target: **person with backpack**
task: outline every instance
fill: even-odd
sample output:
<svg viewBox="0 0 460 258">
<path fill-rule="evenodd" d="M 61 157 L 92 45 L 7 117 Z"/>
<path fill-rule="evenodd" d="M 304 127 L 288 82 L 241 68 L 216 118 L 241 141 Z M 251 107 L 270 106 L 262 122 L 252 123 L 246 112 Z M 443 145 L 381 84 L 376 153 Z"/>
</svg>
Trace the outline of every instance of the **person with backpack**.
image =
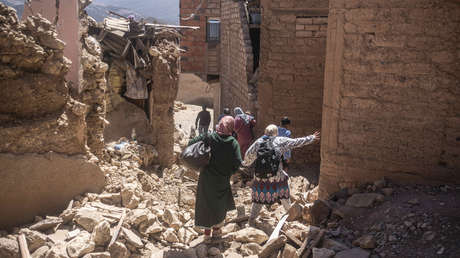
<svg viewBox="0 0 460 258">
<path fill-rule="evenodd" d="M 234 109 L 235 119 L 235 128 L 234 130 L 237 136 L 237 139 L 240 146 L 241 153 L 242 159 L 244 159 L 246 151 L 252 143 L 254 138 L 253 135 L 253 129 L 256 123 L 256 121 L 253 116 L 250 115 L 243 112 L 242 108 L 238 107 Z"/>
<path fill-rule="evenodd" d="M 316 132 L 312 135 L 299 138 L 278 137 L 278 130 L 277 126 L 272 124 L 266 127 L 265 134 L 254 142 L 246 153 L 246 157 L 243 163 L 244 166 L 249 166 L 255 162 L 255 172 L 252 187 L 252 205 L 249 223 L 250 227 L 255 225 L 255 221 L 263 205 L 271 206 L 272 204 L 280 202 L 287 212 L 290 207 L 290 194 L 288 182 L 288 174 L 283 170 L 282 157 L 283 153 L 289 150 L 310 144 L 320 139 L 320 132 Z"/>
<path fill-rule="evenodd" d="M 213 238 L 219 237 L 222 235 L 220 228 L 223 224 L 227 211 L 234 210 L 235 206 L 230 184 L 230 178 L 238 169 L 242 162 L 239 145 L 235 138 L 231 136 L 234 128 L 234 118 L 230 116 L 225 116 L 219 122 L 216 128 L 216 132 L 201 135 L 193 139 L 189 142 L 189 146 L 200 141 L 206 142 L 211 147 L 209 163 L 201 171 L 199 177 L 196 196 L 195 213 L 195 225 L 204 228 L 205 240 L 207 241 Z"/>
</svg>

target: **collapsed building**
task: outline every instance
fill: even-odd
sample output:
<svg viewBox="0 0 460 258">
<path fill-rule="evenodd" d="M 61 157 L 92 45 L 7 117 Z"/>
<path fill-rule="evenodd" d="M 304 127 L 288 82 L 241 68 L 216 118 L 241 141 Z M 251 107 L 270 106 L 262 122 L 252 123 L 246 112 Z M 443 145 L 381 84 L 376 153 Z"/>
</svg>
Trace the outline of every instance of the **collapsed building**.
<svg viewBox="0 0 460 258">
<path fill-rule="evenodd" d="M 97 165 L 98 161 L 108 157 L 104 151 L 105 143 L 125 137 L 137 140 L 146 147 L 150 161 L 147 165 L 171 166 L 174 161 L 174 132 L 173 111 L 177 90 L 178 49 L 176 45 L 180 34 L 174 29 L 142 24 L 126 19 L 109 19 L 100 26 L 83 10 L 91 1 L 75 1 L 68 5 L 56 5 L 56 1 L 31 1 L 27 6 L 21 23 L 12 9 L 0 4 L 0 32 L 2 36 L 0 43 L 1 88 L 0 109 L 0 134 L 4 139 L 0 145 L 2 187 L 0 201 L 2 212 L 0 227 L 4 228 L 31 221 L 35 215 L 50 214 L 62 210 L 73 197 L 84 192 L 99 192 L 104 185 L 104 175 Z M 151 159 L 153 153 L 158 154 L 158 158 Z M 121 50 L 117 48 L 118 44 L 122 44 Z"/>
<path fill-rule="evenodd" d="M 324 197 L 342 188 L 354 186 L 384 177 L 403 183 L 424 183 L 459 182 L 460 134 L 458 76 L 460 67 L 458 54 L 460 5 L 457 1 L 431 1 L 419 0 L 410 2 L 378 1 L 346 1 L 338 0 L 322 1 L 276 0 L 244 1 L 222 0 L 220 7 L 221 18 L 220 75 L 221 85 L 220 108 L 240 106 L 257 114 L 259 134 L 269 123 L 278 123 L 283 116 L 291 117 L 293 136 L 303 136 L 321 128 L 322 132 L 321 145 L 295 151 L 293 160 L 300 169 L 311 163 L 320 165 L 320 193 Z"/>
</svg>

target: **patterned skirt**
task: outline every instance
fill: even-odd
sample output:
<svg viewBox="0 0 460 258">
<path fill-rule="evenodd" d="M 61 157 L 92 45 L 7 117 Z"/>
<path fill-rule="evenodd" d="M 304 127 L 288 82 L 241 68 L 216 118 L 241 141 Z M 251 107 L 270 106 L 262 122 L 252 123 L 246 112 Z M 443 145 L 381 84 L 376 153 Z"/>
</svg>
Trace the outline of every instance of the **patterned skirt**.
<svg viewBox="0 0 460 258">
<path fill-rule="evenodd" d="M 262 204 L 271 205 L 275 203 L 279 203 L 283 199 L 290 199 L 290 193 L 288 183 L 288 176 L 278 176 L 270 177 L 272 178 L 263 179 L 255 177 L 253 182 L 252 189 L 252 202 Z"/>
</svg>

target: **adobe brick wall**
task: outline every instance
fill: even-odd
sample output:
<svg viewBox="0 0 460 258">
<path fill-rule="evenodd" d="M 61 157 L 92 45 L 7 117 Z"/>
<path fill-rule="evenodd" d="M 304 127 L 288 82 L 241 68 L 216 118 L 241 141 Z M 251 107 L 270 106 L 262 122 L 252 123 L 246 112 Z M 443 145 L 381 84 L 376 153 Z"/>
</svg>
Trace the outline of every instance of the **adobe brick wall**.
<svg viewBox="0 0 460 258">
<path fill-rule="evenodd" d="M 221 87 L 221 97 L 220 108 L 229 107 L 232 109 L 237 106 L 241 107 L 245 110 L 253 110 L 252 106 L 249 100 L 249 96 L 248 81 L 253 73 L 253 55 L 249 30 L 245 10 L 242 2 L 236 2 L 232 0 L 221 0 L 221 58 L 220 63 L 221 71 L 220 75 Z"/>
<path fill-rule="evenodd" d="M 200 9 L 196 12 L 196 8 L 200 3 L 201 0 L 180 0 L 180 17 L 188 17 L 193 13 L 195 13 L 195 17 L 189 20 L 183 21 L 185 20 L 180 19 L 180 25 L 189 26 L 199 26 L 200 30 L 184 30 L 184 36 L 182 37 L 180 45 L 182 49 L 186 50 L 188 52 L 183 53 L 181 59 L 181 71 L 185 73 L 193 73 L 197 74 L 201 77 L 204 77 L 206 73 L 206 51 L 207 47 L 206 36 L 206 27 L 207 17 L 216 18 L 220 17 L 220 0 L 208 0 L 204 1 Z"/>
<path fill-rule="evenodd" d="M 320 195 L 323 197 L 341 188 L 386 177 L 401 182 L 417 183 L 460 182 L 460 87 L 460 51 L 460 5 L 452 1 L 430 0 L 397 1 L 377 0 L 372 1 L 362 0 L 345 1 L 341 0 L 331 0 L 330 5 L 324 97 L 320 185 Z"/>
<path fill-rule="evenodd" d="M 258 130 L 260 134 L 266 125 L 273 123 L 278 124 L 283 116 L 287 116 L 291 118 L 293 136 L 298 137 L 308 135 L 321 128 L 322 106 L 326 46 L 327 24 L 328 1 L 310 1 L 266 0 L 261 3 L 263 9 L 261 31 L 260 75 L 258 83 Z M 316 144 L 296 150 L 293 154 L 293 162 L 297 164 L 320 163 L 320 145 Z"/>
</svg>

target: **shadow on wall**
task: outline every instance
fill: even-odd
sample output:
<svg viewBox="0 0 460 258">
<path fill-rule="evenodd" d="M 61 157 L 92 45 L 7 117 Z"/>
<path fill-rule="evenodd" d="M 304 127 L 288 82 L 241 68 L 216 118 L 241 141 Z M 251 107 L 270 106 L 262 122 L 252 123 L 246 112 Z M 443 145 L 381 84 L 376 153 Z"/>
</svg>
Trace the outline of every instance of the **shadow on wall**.
<svg viewBox="0 0 460 258">
<path fill-rule="evenodd" d="M 186 104 L 199 105 L 206 105 L 211 108 L 213 107 L 213 92 L 211 87 L 208 83 L 204 82 L 201 78 L 194 74 L 186 73 L 182 73 L 179 77 L 179 91 L 176 100 L 180 101 Z"/>
</svg>

